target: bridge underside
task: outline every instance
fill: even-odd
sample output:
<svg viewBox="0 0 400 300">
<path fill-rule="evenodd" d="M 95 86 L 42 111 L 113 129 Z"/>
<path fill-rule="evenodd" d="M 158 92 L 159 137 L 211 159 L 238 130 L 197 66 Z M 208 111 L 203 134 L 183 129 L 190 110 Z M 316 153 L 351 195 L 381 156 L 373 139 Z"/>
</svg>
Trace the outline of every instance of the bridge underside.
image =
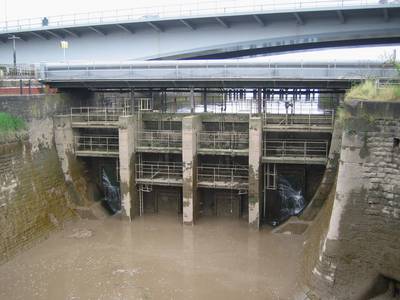
<svg viewBox="0 0 400 300">
<path fill-rule="evenodd" d="M 12 46 L 7 37 L 11 34 L 17 34 L 22 40 L 17 42 L 18 62 L 63 61 L 63 53 L 59 47 L 59 39 L 69 40 L 70 47 L 67 51 L 67 60 L 89 60 L 93 61 L 106 60 L 217 58 L 225 58 L 301 50 L 317 48 L 400 43 L 400 5 L 382 6 L 366 8 L 323 9 L 286 12 L 241 14 L 195 17 L 180 19 L 159 19 L 117 24 L 113 23 L 61 28 L 49 26 L 37 30 L 0 33 L 0 42 L 4 42 L 0 48 L 0 62 L 12 62 Z"/>
</svg>

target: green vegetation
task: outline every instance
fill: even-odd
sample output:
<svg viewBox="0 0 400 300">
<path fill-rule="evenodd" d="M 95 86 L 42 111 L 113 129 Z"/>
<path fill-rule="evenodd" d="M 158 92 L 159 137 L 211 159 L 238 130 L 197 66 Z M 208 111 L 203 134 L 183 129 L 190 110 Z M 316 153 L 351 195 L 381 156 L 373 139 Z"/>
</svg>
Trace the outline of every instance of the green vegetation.
<svg viewBox="0 0 400 300">
<path fill-rule="evenodd" d="M 368 80 L 364 82 L 351 88 L 347 93 L 345 99 L 347 101 L 354 99 L 360 100 L 373 101 L 400 101 L 400 85 L 394 85 L 389 84 L 380 86 L 372 80 Z"/>
<path fill-rule="evenodd" d="M 4 112 L 0 112 L 0 143 L 9 143 L 18 141 L 27 138 L 26 124 L 25 124 L 24 120 L 18 117 L 13 116 L 8 113 Z"/>
<path fill-rule="evenodd" d="M 11 133 L 24 130 L 26 127 L 24 120 L 18 117 L 13 116 L 8 113 L 4 112 L 0 112 L 0 133 L 4 134 L 5 133 Z"/>
</svg>

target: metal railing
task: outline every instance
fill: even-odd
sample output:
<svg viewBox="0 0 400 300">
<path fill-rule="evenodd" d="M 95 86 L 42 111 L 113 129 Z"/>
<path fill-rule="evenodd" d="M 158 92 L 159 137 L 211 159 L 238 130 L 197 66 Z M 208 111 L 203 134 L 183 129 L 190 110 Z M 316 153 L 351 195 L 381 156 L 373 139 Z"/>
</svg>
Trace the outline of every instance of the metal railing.
<svg viewBox="0 0 400 300">
<path fill-rule="evenodd" d="M 136 164 L 136 179 L 138 182 L 151 183 L 177 183 L 182 182 L 183 167 L 183 163 L 171 162 L 149 161 L 144 161 Z"/>
<path fill-rule="evenodd" d="M 182 149 L 182 131 L 157 130 L 143 130 L 137 132 L 137 143 L 138 147 L 154 148 L 173 149 Z"/>
<path fill-rule="evenodd" d="M 126 107 L 72 107 L 70 111 L 71 119 L 71 123 L 88 123 L 86 124 L 95 123 L 116 123 L 119 121 L 119 117 L 131 114 L 130 106 Z"/>
<path fill-rule="evenodd" d="M 248 149 L 249 145 L 249 137 L 248 133 L 240 132 L 230 132 L 226 131 L 222 132 L 214 131 L 204 131 L 199 133 L 198 138 L 199 149 L 225 150 L 243 150 Z"/>
<path fill-rule="evenodd" d="M 99 25 L 112 23 L 156 21 L 166 19 L 173 19 L 194 17 L 221 16 L 240 13 L 246 14 L 275 12 L 296 11 L 311 9 L 332 9 L 358 7 L 372 7 L 376 6 L 389 7 L 399 5 L 394 1 L 387 1 L 387 3 L 377 0 L 341 0 L 337 1 L 327 0 L 291 0 L 287 1 L 275 0 L 240 0 L 220 1 L 215 0 L 209 1 L 186 2 L 181 4 L 140 7 L 128 9 L 120 9 L 61 15 L 52 16 L 48 16 L 45 20 L 41 17 L 5 21 L 0 24 L 0 32 L 15 32 L 27 30 L 42 29 L 48 29 L 64 27 L 78 26 Z"/>
<path fill-rule="evenodd" d="M 264 127 L 273 126 L 294 126 L 298 125 L 303 126 L 328 126 L 332 127 L 334 122 L 334 111 L 328 111 L 323 114 L 270 114 L 268 113 L 264 114 Z"/>
<path fill-rule="evenodd" d="M 391 80 L 376 80 L 375 83 L 376 89 L 384 89 L 388 87 L 400 87 L 400 79 L 395 79 Z"/>
<path fill-rule="evenodd" d="M 248 186 L 248 166 L 228 165 L 223 165 L 205 164 L 197 167 L 197 178 L 199 186 L 212 187 L 225 188 L 246 189 Z"/>
<path fill-rule="evenodd" d="M 328 152 L 328 148 L 329 142 L 325 140 L 268 140 L 264 142 L 263 152 L 265 157 L 283 157 L 306 158 L 327 158 Z"/>
<path fill-rule="evenodd" d="M 252 80 L 289 79 L 298 78 L 314 80 L 330 79 L 343 80 L 359 80 L 369 78 L 397 78 L 398 74 L 396 69 L 392 66 L 388 66 L 378 62 L 333 62 L 281 63 L 257 62 L 232 60 L 214 61 L 146 61 L 95 63 L 91 62 L 83 63 L 48 63 L 41 66 L 41 77 L 44 81 L 97 80 L 112 80 L 116 81 L 125 80 L 145 81 L 150 80 L 171 80 L 175 81 L 190 80 L 219 80 L 225 79 Z"/>
<path fill-rule="evenodd" d="M 16 68 L 14 65 L 6 64 L 0 64 L 0 79 L 37 79 L 39 74 L 38 69 L 35 65 L 31 64 L 17 64 Z"/>
<path fill-rule="evenodd" d="M 119 151 L 119 141 L 118 137 L 114 136 L 75 136 L 75 152 L 81 152 L 79 151 L 88 152 L 98 152 L 118 155 Z"/>
</svg>

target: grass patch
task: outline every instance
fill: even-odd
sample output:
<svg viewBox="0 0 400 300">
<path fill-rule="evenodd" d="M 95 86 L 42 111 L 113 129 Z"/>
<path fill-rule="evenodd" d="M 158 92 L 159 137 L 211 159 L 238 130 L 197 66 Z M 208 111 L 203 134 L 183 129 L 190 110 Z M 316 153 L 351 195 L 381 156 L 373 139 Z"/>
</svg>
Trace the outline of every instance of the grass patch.
<svg viewBox="0 0 400 300">
<path fill-rule="evenodd" d="M 26 124 L 24 120 L 18 117 L 13 116 L 8 113 L 4 112 L 0 112 L 0 144 L 5 143 L 9 143 L 14 142 L 25 139 L 27 137 Z"/>
<path fill-rule="evenodd" d="M 0 112 L 0 133 L 11 133 L 24 130 L 26 129 L 26 125 L 23 119 L 13 116 L 8 113 L 4 112 Z"/>
<path fill-rule="evenodd" d="M 351 88 L 346 94 L 345 100 L 354 100 L 352 99 L 371 101 L 400 101 L 400 85 L 388 85 L 380 87 L 377 87 L 374 81 L 368 80 L 364 82 Z"/>
</svg>

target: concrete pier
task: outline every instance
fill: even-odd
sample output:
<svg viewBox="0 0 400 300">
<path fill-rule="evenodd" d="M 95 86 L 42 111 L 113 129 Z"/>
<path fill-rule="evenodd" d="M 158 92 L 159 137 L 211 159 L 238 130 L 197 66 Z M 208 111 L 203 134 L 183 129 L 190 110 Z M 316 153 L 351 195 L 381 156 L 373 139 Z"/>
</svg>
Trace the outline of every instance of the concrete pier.
<svg viewBox="0 0 400 300">
<path fill-rule="evenodd" d="M 258 229 L 260 226 L 260 217 L 262 193 L 261 175 L 262 143 L 262 121 L 261 117 L 251 117 L 249 120 L 249 149 L 252 149 L 249 152 L 249 188 L 248 192 L 249 198 L 249 218 L 248 220 L 250 225 Z"/>
<path fill-rule="evenodd" d="M 53 120 L 54 128 L 54 135 L 55 143 L 58 155 L 64 175 L 66 181 L 68 182 L 72 181 L 69 168 L 69 162 L 68 155 L 74 155 L 74 135 L 71 122 L 71 116 L 58 116 Z"/>
<path fill-rule="evenodd" d="M 198 210 L 197 187 L 197 179 L 196 175 L 197 169 L 197 136 L 201 126 L 201 120 L 199 116 L 192 116 L 183 117 L 182 128 L 182 151 L 183 173 L 183 223 L 186 224 L 193 225 L 197 216 Z"/>
<path fill-rule="evenodd" d="M 121 203 L 123 216 L 131 220 L 138 214 L 137 193 L 136 189 L 134 171 L 135 173 L 135 129 L 137 122 L 135 116 L 120 116 L 119 121 L 119 143 L 120 181 Z"/>
</svg>

